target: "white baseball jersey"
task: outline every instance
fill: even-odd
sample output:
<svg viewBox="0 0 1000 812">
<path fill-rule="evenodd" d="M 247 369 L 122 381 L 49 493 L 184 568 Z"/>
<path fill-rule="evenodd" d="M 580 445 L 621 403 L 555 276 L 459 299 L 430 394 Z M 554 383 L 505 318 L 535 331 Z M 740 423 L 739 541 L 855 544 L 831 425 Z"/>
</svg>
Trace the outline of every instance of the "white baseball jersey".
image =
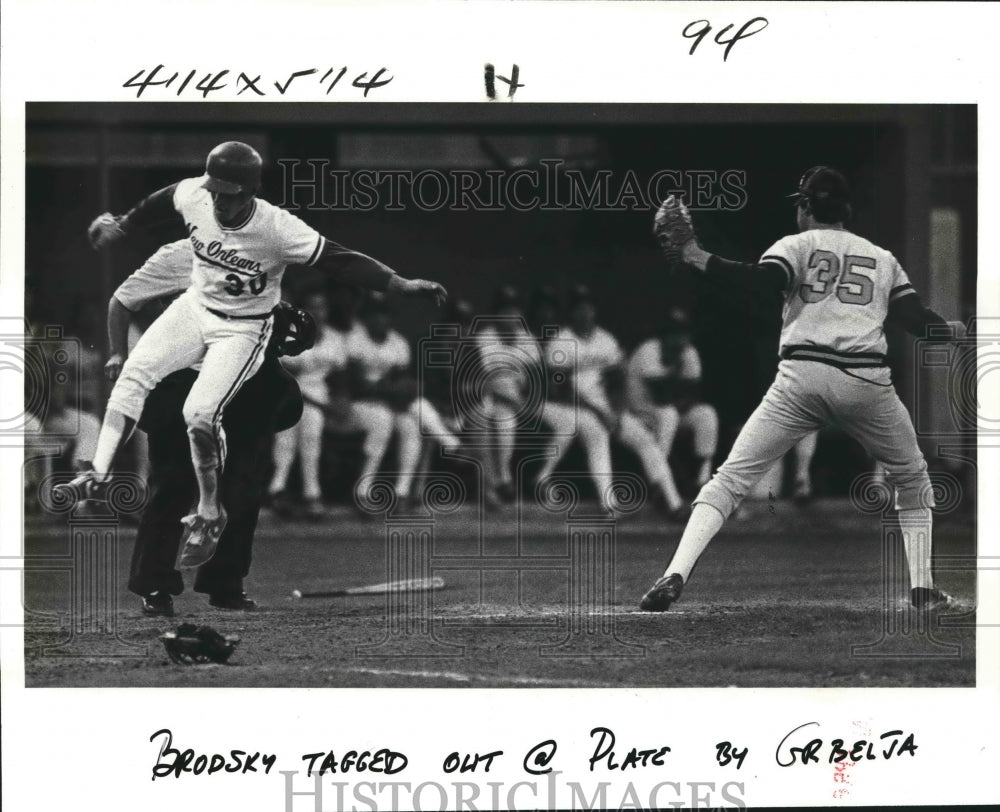
<svg viewBox="0 0 1000 812">
<path fill-rule="evenodd" d="M 129 311 L 135 312 L 154 300 L 174 296 L 186 290 L 191 284 L 193 253 L 189 240 L 183 239 L 165 245 L 158 249 L 145 263 L 118 286 L 113 295 Z"/>
<path fill-rule="evenodd" d="M 323 326 L 314 346 L 297 356 L 290 356 L 282 359 L 283 365 L 294 375 L 303 395 L 315 402 L 325 404 L 329 403 L 329 394 L 326 379 L 332 372 L 345 369 L 347 361 L 347 351 L 345 339 L 341 333 Z"/>
<path fill-rule="evenodd" d="M 765 252 L 760 261 L 779 264 L 788 275 L 780 343 L 782 357 L 820 360 L 840 366 L 875 366 L 884 364 L 887 345 L 883 328 L 890 302 L 915 292 L 905 273 L 893 255 L 864 238 L 842 228 L 812 229 L 781 239 Z"/>
<path fill-rule="evenodd" d="M 332 328 L 342 338 L 345 343 L 345 348 L 352 338 L 359 333 L 366 333 L 364 326 L 359 322 L 353 322 L 347 330 Z"/>
<path fill-rule="evenodd" d="M 633 353 L 629 361 L 629 372 L 641 378 L 673 378 L 686 381 L 696 381 L 701 379 L 701 363 L 697 350 L 689 343 L 682 348 L 676 363 L 669 365 L 663 364 L 660 340 L 654 338 L 642 343 Z"/>
<path fill-rule="evenodd" d="M 482 373 L 488 383 L 490 392 L 500 395 L 510 400 L 518 400 L 522 397 L 524 389 L 529 383 L 529 369 L 540 363 L 541 359 L 537 341 L 521 324 L 512 335 L 501 335 L 494 325 L 487 325 L 476 332 L 476 339 L 480 355 Z"/>
<path fill-rule="evenodd" d="M 255 199 L 245 222 L 232 227 L 223 227 L 217 221 L 210 192 L 202 186 L 204 177 L 182 180 L 176 187 L 173 198 L 174 206 L 184 219 L 194 253 L 191 281 L 197 301 L 205 307 L 233 316 L 267 315 L 279 302 L 282 275 L 289 264 L 314 265 L 322 253 L 326 239 L 296 216 L 262 199 Z"/>
<path fill-rule="evenodd" d="M 128 335 L 128 352 L 132 351 L 148 324 L 161 314 L 171 300 L 186 290 L 190 285 L 193 256 L 192 248 L 188 238 L 162 245 L 139 269 L 135 271 L 118 286 L 113 295 L 118 302 L 133 314 L 138 314 L 142 311 L 141 315 L 130 320 Z M 147 306 L 159 303 L 159 309 Z M 201 364 L 195 364 L 193 368 L 199 368 Z"/>
<path fill-rule="evenodd" d="M 571 328 L 565 327 L 558 331 L 557 340 L 549 346 L 556 347 L 560 340 L 573 342 L 576 349 L 575 356 L 568 358 L 561 365 L 556 355 L 564 354 L 550 351 L 548 361 L 553 366 L 572 364 L 576 390 L 580 398 L 600 408 L 610 409 L 610 405 L 604 385 L 603 376 L 606 370 L 621 363 L 623 359 L 623 353 L 616 339 L 607 331 L 600 327 L 596 327 L 588 338 L 579 337 Z"/>
<path fill-rule="evenodd" d="M 408 368 L 411 358 L 410 347 L 404 338 L 397 332 L 390 329 L 385 340 L 381 343 L 373 341 L 367 331 L 363 328 L 349 332 L 347 342 L 347 353 L 349 360 L 354 361 L 361 367 L 365 381 L 369 384 L 375 384 L 382 380 L 395 368 Z"/>
</svg>

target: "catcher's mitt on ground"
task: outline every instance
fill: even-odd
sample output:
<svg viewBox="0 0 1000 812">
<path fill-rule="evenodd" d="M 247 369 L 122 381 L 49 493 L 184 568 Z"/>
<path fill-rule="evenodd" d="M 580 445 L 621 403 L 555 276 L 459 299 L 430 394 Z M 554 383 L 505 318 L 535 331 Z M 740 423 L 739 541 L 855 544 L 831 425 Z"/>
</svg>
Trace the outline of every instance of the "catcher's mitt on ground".
<svg viewBox="0 0 1000 812">
<path fill-rule="evenodd" d="M 667 261 L 673 266 L 680 265 L 683 261 L 682 251 L 685 245 L 696 238 L 689 211 L 682 201 L 677 197 L 670 195 L 662 203 L 656 212 L 654 218 L 654 235 L 660 244 Z"/>
<path fill-rule="evenodd" d="M 240 640 L 240 637 L 222 635 L 210 627 L 186 623 L 180 625 L 175 632 L 167 632 L 159 637 L 172 661 L 182 664 L 200 664 L 209 662 L 226 664 Z"/>
</svg>

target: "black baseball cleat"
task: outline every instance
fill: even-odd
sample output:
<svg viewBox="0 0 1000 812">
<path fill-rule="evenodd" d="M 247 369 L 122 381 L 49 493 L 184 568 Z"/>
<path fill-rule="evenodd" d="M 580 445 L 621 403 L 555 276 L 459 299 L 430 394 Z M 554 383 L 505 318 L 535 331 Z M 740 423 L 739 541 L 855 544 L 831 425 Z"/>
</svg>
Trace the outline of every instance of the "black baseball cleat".
<svg viewBox="0 0 1000 812">
<path fill-rule="evenodd" d="M 181 520 L 185 527 L 185 531 L 180 562 L 180 568 L 189 569 L 198 567 L 210 560 L 213 556 L 217 548 L 219 539 L 227 524 L 227 515 L 225 510 L 220 507 L 220 515 L 214 519 L 208 519 L 198 514 L 192 514 Z"/>
<path fill-rule="evenodd" d="M 662 576 L 642 598 L 639 607 L 642 611 L 657 612 L 666 612 L 672 604 L 680 598 L 684 582 L 679 574 L 674 573 Z"/>
<path fill-rule="evenodd" d="M 258 607 L 257 603 L 243 592 L 233 593 L 212 594 L 209 598 L 209 604 L 216 608 L 234 611 L 254 611 Z"/>
<path fill-rule="evenodd" d="M 911 589 L 910 598 L 911 603 L 914 608 L 921 611 L 935 611 L 956 606 L 957 602 L 952 596 L 936 588 L 918 587 Z"/>
<path fill-rule="evenodd" d="M 171 617 L 175 615 L 173 602 L 171 594 L 163 590 L 158 590 L 142 596 L 142 612 L 144 616 L 159 617 Z"/>
</svg>

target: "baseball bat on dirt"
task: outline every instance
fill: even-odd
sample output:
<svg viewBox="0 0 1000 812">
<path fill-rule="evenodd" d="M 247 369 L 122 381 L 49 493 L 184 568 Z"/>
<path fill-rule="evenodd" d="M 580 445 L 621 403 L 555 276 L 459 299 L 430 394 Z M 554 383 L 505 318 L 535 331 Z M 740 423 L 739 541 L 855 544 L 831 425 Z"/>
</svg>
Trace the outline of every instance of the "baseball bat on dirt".
<svg viewBox="0 0 1000 812">
<path fill-rule="evenodd" d="M 318 591 L 305 591 L 296 589 L 292 591 L 292 598 L 324 598 L 357 595 L 376 595 L 397 592 L 408 592 L 431 591 L 443 589 L 445 585 L 444 579 L 438 576 L 428 578 L 403 580 L 370 585 Z"/>
</svg>

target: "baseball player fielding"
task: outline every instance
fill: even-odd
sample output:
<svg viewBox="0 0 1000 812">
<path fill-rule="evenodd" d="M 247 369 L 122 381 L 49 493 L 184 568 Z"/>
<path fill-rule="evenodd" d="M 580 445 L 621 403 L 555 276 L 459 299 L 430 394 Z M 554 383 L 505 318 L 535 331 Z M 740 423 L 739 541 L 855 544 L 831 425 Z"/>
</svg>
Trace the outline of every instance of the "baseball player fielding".
<svg viewBox="0 0 1000 812">
<path fill-rule="evenodd" d="M 719 287 L 748 300 L 771 293 L 784 297 L 778 375 L 758 407 L 746 422 L 725 462 L 699 493 L 675 554 L 663 575 L 641 599 L 640 609 L 662 613 L 678 600 L 702 552 L 759 479 L 800 439 L 831 424 L 855 438 L 882 467 L 894 490 L 910 577 L 910 601 L 917 610 L 947 607 L 954 599 L 934 586 L 931 567 L 933 491 L 911 421 L 890 380 L 884 324 L 890 319 L 915 335 L 925 335 L 928 327 L 949 324 L 924 306 L 894 255 L 844 227 L 851 214 L 849 187 L 843 175 L 834 168 L 818 166 L 806 171 L 793 195 L 798 233 L 782 238 L 766 251 L 757 264 L 732 262 L 700 249 L 684 204 L 670 197 L 655 215 L 654 231 L 669 262 L 680 259 L 706 274 Z M 952 328 L 961 337 L 961 325 Z"/>
</svg>

